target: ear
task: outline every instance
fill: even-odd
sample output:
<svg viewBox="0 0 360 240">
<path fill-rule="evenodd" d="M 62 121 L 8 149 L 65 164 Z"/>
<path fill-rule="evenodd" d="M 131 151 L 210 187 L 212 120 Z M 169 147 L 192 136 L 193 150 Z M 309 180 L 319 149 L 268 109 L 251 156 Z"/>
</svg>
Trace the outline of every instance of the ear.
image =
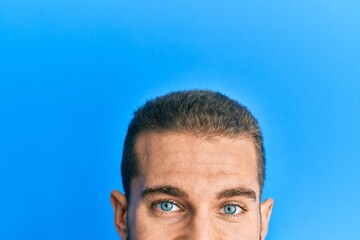
<svg viewBox="0 0 360 240">
<path fill-rule="evenodd" d="M 127 203 L 125 195 L 116 190 L 113 190 L 111 194 L 111 201 L 114 211 L 114 218 L 116 229 L 121 238 L 122 239 L 126 239 L 127 235 L 127 225 L 126 221 L 127 211 Z"/>
<path fill-rule="evenodd" d="M 262 202 L 260 207 L 261 215 L 261 239 L 264 240 L 268 231 L 268 228 L 271 214 L 274 202 L 273 199 L 269 198 L 270 199 L 266 199 L 263 203 Z"/>
</svg>

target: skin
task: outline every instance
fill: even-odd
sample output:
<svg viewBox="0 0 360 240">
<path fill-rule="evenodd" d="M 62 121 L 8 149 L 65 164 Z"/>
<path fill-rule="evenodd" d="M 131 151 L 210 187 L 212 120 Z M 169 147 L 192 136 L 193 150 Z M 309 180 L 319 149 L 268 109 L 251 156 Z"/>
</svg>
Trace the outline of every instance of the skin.
<svg viewBox="0 0 360 240">
<path fill-rule="evenodd" d="M 259 197 L 260 189 L 257 177 L 257 157 L 254 143 L 248 138 L 235 138 L 221 137 L 201 138 L 190 134 L 169 132 L 165 133 L 149 132 L 138 137 L 135 148 L 140 165 L 140 174 L 132 180 L 130 204 L 128 204 L 124 195 L 114 189 L 111 195 L 111 200 L 115 213 L 115 225 L 121 239 L 144 240 L 169 240 L 194 239 L 201 240 L 219 239 L 264 240 L 266 235 L 273 204 L 273 199 L 268 199 L 261 203 Z"/>
</svg>

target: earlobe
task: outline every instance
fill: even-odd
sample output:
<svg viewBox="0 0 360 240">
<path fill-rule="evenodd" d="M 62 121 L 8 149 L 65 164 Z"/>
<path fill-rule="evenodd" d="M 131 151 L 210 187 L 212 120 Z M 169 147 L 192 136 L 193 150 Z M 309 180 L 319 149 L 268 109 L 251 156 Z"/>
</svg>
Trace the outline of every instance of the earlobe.
<svg viewBox="0 0 360 240">
<path fill-rule="evenodd" d="M 125 195 L 116 190 L 113 190 L 111 194 L 111 201 L 114 211 L 114 220 L 116 229 L 121 238 L 122 239 L 126 239 L 127 231 L 127 225 L 126 221 L 127 217 L 127 203 Z"/>
<path fill-rule="evenodd" d="M 269 198 L 270 199 L 266 199 L 262 204 L 261 202 L 261 239 L 264 240 L 268 231 L 269 224 L 270 218 L 271 215 L 274 202 L 273 199 Z"/>
</svg>

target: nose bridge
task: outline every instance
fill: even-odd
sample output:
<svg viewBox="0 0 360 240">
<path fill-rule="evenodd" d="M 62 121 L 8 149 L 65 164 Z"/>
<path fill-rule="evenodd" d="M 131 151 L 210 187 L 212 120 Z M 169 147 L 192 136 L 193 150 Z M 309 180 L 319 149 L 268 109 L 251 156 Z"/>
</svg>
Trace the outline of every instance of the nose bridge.
<svg viewBox="0 0 360 240">
<path fill-rule="evenodd" d="M 216 239 L 216 233 L 214 221 L 209 213 L 206 209 L 201 209 L 193 214 L 192 219 L 191 217 L 190 228 L 191 232 L 190 233 L 190 239 L 193 240 L 207 240 Z"/>
</svg>

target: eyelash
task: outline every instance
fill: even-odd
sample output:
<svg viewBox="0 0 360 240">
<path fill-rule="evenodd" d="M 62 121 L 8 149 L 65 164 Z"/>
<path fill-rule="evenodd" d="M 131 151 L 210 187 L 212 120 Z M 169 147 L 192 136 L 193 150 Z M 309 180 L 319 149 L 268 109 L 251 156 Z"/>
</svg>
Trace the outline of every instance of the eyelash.
<svg viewBox="0 0 360 240">
<path fill-rule="evenodd" d="M 229 202 L 231 203 L 227 202 L 229 203 L 225 203 L 221 205 L 220 209 L 222 209 L 226 206 L 230 205 L 239 207 L 239 209 L 240 207 L 242 211 L 238 214 L 234 215 L 228 214 L 220 213 L 220 210 L 219 212 L 220 214 L 225 215 L 228 217 L 232 217 L 234 218 L 238 217 L 246 212 L 247 210 L 244 205 L 237 203 L 233 203 Z"/>
<path fill-rule="evenodd" d="M 183 211 L 183 208 L 175 201 L 171 199 L 160 199 L 162 200 L 158 200 L 152 203 L 151 202 L 151 206 L 153 209 L 157 209 L 156 205 L 158 205 L 160 203 L 165 202 L 169 202 L 177 206 L 180 210 L 181 211 Z M 164 214 L 168 214 L 171 212 L 166 212 L 160 211 Z"/>
<path fill-rule="evenodd" d="M 247 210 L 245 206 L 238 203 L 229 202 L 225 203 L 220 206 L 220 210 L 217 212 L 228 217 L 232 217 L 234 218 L 238 217 L 246 212 Z M 229 205 L 235 206 L 241 208 L 242 211 L 238 214 L 234 215 L 228 214 L 220 213 L 221 209 L 222 209 L 226 206 L 228 206 Z M 163 202 L 169 202 L 177 206 L 180 210 L 180 211 L 184 211 L 183 210 L 182 206 L 175 201 L 171 199 L 160 199 L 162 200 L 158 200 L 152 203 L 151 206 L 153 209 L 157 209 L 157 205 Z M 169 214 L 173 212 L 171 212 L 159 211 L 163 214 Z"/>
</svg>

